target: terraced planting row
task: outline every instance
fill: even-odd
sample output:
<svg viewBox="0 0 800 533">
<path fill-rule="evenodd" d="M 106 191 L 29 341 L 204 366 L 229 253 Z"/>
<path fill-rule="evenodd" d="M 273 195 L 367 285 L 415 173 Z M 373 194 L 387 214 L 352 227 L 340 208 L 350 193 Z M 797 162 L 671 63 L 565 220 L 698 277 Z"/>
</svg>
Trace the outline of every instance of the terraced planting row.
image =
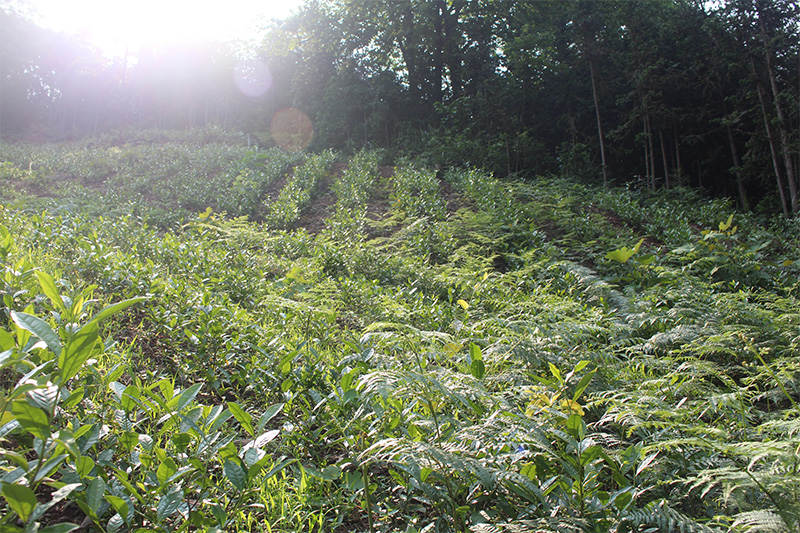
<svg viewBox="0 0 800 533">
<path fill-rule="evenodd" d="M 2 145 L 0 251 L 3 261 L 0 314 L 0 526 L 5 531 L 138 531 L 751 531 L 772 527 L 793 530 L 800 522 L 797 473 L 800 324 L 800 227 L 793 221 L 760 221 L 687 190 L 654 194 L 600 189 L 545 177 L 532 182 L 501 180 L 476 169 L 436 170 L 419 161 L 395 161 L 390 170 L 378 153 L 296 155 L 210 146 L 36 147 Z M 109 175 L 90 183 L 83 168 L 94 159 Z M 115 204 L 130 184 L 143 188 Z M 193 211 L 181 198 L 197 201 Z"/>
</svg>

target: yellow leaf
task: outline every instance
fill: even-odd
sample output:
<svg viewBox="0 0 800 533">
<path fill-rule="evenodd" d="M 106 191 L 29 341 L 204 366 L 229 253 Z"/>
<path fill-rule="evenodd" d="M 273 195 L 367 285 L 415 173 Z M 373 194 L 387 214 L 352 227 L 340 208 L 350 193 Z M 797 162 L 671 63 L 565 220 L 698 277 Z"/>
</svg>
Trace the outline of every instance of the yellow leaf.
<svg viewBox="0 0 800 533">
<path fill-rule="evenodd" d="M 731 214 L 725 223 L 720 222 L 719 227 L 720 232 L 722 232 L 728 230 L 731 226 L 733 219 L 733 214 Z"/>
<path fill-rule="evenodd" d="M 449 355 L 454 355 L 458 353 L 462 348 L 462 345 L 458 343 L 452 342 L 448 342 L 445 346 L 444 348 L 451 354 Z"/>
<path fill-rule="evenodd" d="M 461 306 L 464 310 L 467 310 L 469 308 L 469 304 L 464 300 L 463 299 L 459 299 L 458 301 L 457 299 L 457 304 Z"/>
<path fill-rule="evenodd" d="M 561 409 L 564 411 L 570 411 L 580 416 L 584 416 L 584 411 L 581 405 L 576 401 L 568 399 L 564 399 L 561 403 Z"/>
<path fill-rule="evenodd" d="M 4 426 L 6 424 L 11 421 L 15 418 L 13 414 L 9 411 L 5 411 L 0 419 L 0 427 Z"/>
</svg>

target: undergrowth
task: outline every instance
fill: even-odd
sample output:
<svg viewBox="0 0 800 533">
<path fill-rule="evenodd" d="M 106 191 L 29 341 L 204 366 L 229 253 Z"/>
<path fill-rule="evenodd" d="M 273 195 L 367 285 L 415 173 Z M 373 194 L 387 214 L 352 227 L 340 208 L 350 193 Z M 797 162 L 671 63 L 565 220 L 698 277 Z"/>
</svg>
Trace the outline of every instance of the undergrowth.
<svg viewBox="0 0 800 533">
<path fill-rule="evenodd" d="M 66 532 L 81 527 L 102 531 L 795 531 L 800 525 L 800 427 L 798 423 L 800 323 L 798 233 L 792 222 L 763 222 L 687 191 L 643 194 L 629 189 L 604 191 L 556 180 L 506 183 L 474 169 L 436 171 L 405 161 L 383 182 L 376 153 L 360 152 L 334 175 L 335 154 L 298 156 L 211 143 L 191 148 L 167 143 L 159 146 L 71 147 L 1 146 L 4 207 L 0 212 L 0 253 L 3 259 L 0 316 L 0 513 L 2 531 Z M 337 200 L 318 235 L 296 227 L 300 213 L 323 194 L 318 185 L 329 178 Z M 392 189 L 381 221 L 367 212 L 381 187 Z M 446 181 L 471 208 L 449 211 L 442 190 Z M 54 192 L 47 198 L 33 198 L 38 186 Z"/>
</svg>

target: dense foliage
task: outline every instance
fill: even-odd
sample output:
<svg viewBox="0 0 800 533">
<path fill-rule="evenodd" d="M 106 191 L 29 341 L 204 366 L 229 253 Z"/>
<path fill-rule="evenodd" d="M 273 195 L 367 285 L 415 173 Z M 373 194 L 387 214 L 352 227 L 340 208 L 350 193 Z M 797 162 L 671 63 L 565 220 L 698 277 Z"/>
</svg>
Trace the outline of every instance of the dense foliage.
<svg viewBox="0 0 800 533">
<path fill-rule="evenodd" d="M 468 0 L 316 0 L 308 2 L 293 16 L 265 27 L 262 45 L 249 49 L 233 44 L 198 43 L 180 48 L 144 51 L 108 62 L 79 40 L 39 29 L 12 11 L 0 13 L 0 82 L 2 135 L 32 138 L 66 138 L 133 127 L 187 128 L 210 125 L 252 133 L 251 141 L 268 145 L 274 140 L 265 134 L 277 112 L 293 105 L 309 116 L 315 132 L 314 147 L 352 151 L 364 146 L 383 147 L 400 154 L 425 155 L 432 164 L 471 164 L 501 174 L 539 175 L 548 173 L 584 181 L 620 184 L 638 180 L 640 187 L 703 187 L 718 196 L 736 197 L 740 208 L 769 213 L 797 213 L 800 142 L 800 10 L 793 0 L 623 0 Z"/>
<path fill-rule="evenodd" d="M 411 159 L 383 168 L 381 153 L 294 155 L 195 138 L 150 144 L 0 145 L 2 165 L 0 351 L 0 527 L 5 531 L 68 532 L 81 525 L 96 531 L 796 531 L 800 525 L 799 429 L 800 225 L 782 218 L 769 223 L 683 188 L 657 192 L 583 185 L 562 178 L 500 181 L 474 168 L 438 171 Z"/>
</svg>

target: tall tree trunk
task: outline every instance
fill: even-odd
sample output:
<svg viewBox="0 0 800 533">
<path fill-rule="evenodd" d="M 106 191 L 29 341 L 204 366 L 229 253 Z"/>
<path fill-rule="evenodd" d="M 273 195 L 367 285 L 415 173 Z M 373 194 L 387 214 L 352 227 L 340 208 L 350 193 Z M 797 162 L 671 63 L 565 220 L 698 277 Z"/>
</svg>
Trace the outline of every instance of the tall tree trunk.
<svg viewBox="0 0 800 533">
<path fill-rule="evenodd" d="M 403 36 L 397 41 L 408 73 L 409 90 L 412 101 L 419 102 L 421 89 L 418 69 L 416 60 L 418 52 L 414 32 L 414 23 L 412 7 L 410 1 L 406 0 L 403 7 Z"/>
<path fill-rule="evenodd" d="M 726 129 L 733 162 L 733 169 L 736 179 L 740 202 L 742 208 L 745 212 L 749 210 L 749 204 L 746 196 L 738 153 L 731 126 L 727 124 Z"/>
<path fill-rule="evenodd" d="M 649 113 L 645 115 L 646 140 L 648 147 L 651 184 L 651 190 L 656 191 L 655 159 L 653 141 L 652 129 L 650 121 Z"/>
<path fill-rule="evenodd" d="M 444 76 L 445 48 L 444 20 L 448 11 L 447 3 L 443 0 L 435 0 L 434 5 L 436 11 L 434 15 L 434 31 L 433 70 L 430 81 L 432 101 L 441 102 L 443 95 L 443 88 L 442 90 Z"/>
<path fill-rule="evenodd" d="M 673 129 L 674 136 L 675 152 L 676 167 L 678 182 L 678 187 L 682 186 L 682 166 L 680 156 L 680 147 L 677 129 Z"/>
<path fill-rule="evenodd" d="M 448 3 L 451 9 L 445 9 L 444 14 L 445 61 L 449 72 L 451 90 L 453 99 L 457 99 L 461 97 L 463 89 L 463 83 L 461 57 L 459 49 L 459 45 L 461 38 L 458 27 L 461 10 L 465 4 L 465 0 L 450 0 Z"/>
<path fill-rule="evenodd" d="M 791 143 L 786 128 L 786 120 L 780 102 L 779 92 L 775 73 L 772 63 L 771 52 L 760 8 L 759 0 L 755 0 L 755 4 L 758 16 L 760 31 L 760 35 L 764 49 L 765 58 L 768 75 L 773 96 L 773 102 L 778 120 L 777 124 L 783 158 L 789 187 L 791 208 L 794 214 L 799 213 L 797 182 L 795 176 L 791 152 Z"/>
<path fill-rule="evenodd" d="M 645 173 L 645 177 L 648 188 L 650 188 L 651 181 L 650 172 L 649 160 L 649 155 L 647 139 L 647 121 L 646 116 L 643 122 L 644 143 L 644 151 Z"/>
<path fill-rule="evenodd" d="M 608 188 L 607 168 L 604 144 L 604 139 L 596 85 L 595 75 L 592 61 L 590 57 L 589 63 L 594 105 L 596 114 L 596 119 L 598 135 L 600 147 L 602 171 L 604 188 Z"/>
<path fill-rule="evenodd" d="M 659 129 L 660 144 L 662 153 L 662 160 L 664 168 L 665 186 L 666 190 L 670 188 L 669 173 L 668 163 L 666 150 L 666 146 L 664 140 L 663 133 L 663 129 Z"/>
<path fill-rule="evenodd" d="M 765 100 L 764 90 L 759 80 L 758 75 L 752 55 L 748 54 L 752 73 L 753 74 L 763 118 L 768 141 L 770 148 L 773 166 L 776 178 L 777 186 L 783 210 L 785 216 L 789 216 L 790 212 L 782 182 L 782 174 L 775 141 L 767 110 L 767 106 Z"/>
</svg>

